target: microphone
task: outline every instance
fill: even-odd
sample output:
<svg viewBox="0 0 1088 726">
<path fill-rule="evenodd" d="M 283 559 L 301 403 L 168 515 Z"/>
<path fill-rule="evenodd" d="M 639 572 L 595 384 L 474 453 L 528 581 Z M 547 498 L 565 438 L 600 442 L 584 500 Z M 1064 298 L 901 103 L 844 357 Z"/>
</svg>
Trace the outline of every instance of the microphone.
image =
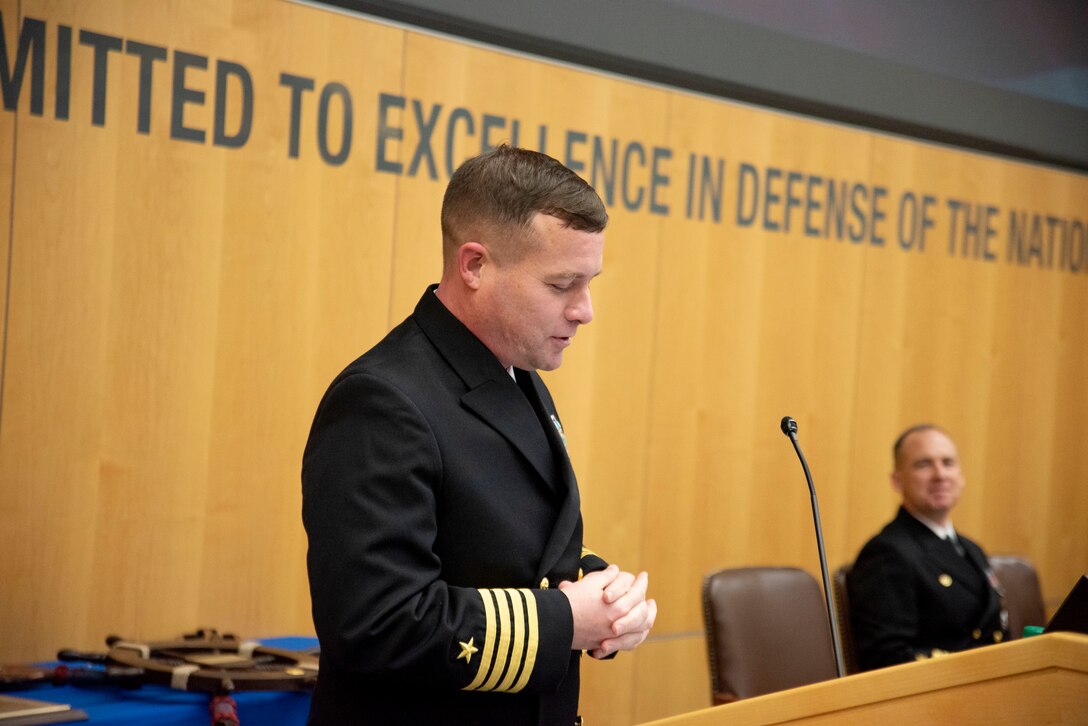
<svg viewBox="0 0 1088 726">
<path fill-rule="evenodd" d="M 824 543 L 816 493 L 807 462 L 798 444 L 797 437 L 798 426 L 795 420 L 789 416 L 784 416 L 781 421 L 781 430 L 790 440 L 801 462 L 811 496 L 811 504 L 816 535 L 826 604 L 832 637 L 832 641 L 838 676 L 843 678 L 845 671 L 840 635 L 832 601 L 830 581 L 826 559 Z"/>
</svg>

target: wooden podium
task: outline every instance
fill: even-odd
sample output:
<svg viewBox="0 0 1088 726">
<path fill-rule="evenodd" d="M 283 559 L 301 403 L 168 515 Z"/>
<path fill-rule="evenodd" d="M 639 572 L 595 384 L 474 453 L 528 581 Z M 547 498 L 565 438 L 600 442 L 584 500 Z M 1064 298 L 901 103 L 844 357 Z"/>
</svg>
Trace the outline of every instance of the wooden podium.
<svg viewBox="0 0 1088 726">
<path fill-rule="evenodd" d="M 938 724 L 1088 724 L 1088 634 L 1053 633 L 864 673 L 727 704 L 651 722 L 656 726 L 694 726 L 796 723 L 815 724 Z"/>
</svg>

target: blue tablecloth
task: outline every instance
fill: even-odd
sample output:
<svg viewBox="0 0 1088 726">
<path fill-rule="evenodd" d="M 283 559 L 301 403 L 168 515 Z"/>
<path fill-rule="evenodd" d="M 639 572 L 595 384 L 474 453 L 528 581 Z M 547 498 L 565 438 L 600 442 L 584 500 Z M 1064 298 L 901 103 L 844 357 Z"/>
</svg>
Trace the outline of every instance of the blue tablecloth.
<svg viewBox="0 0 1088 726">
<path fill-rule="evenodd" d="M 68 704 L 85 712 L 90 718 L 85 723 L 118 726 L 166 725 L 209 726 L 209 694 L 178 691 L 162 686 L 146 685 L 136 689 L 60 686 L 44 686 L 12 693 L 39 700 Z M 290 692 L 240 692 L 234 694 L 240 726 L 288 726 L 305 724 L 310 704 L 310 693 Z M 309 650 L 317 647 L 317 638 L 301 637 L 260 638 L 261 643 L 267 646 L 292 650 Z"/>
</svg>

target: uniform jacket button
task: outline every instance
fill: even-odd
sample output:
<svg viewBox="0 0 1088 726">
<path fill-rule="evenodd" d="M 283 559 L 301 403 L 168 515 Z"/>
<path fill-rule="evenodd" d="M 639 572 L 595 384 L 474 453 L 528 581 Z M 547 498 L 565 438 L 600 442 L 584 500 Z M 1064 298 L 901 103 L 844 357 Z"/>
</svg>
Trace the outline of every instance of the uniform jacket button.
<svg viewBox="0 0 1088 726">
<path fill-rule="evenodd" d="M 540 585 L 540 589 L 545 590 L 549 589 L 549 581 L 547 577 L 545 577 L 541 580 Z"/>
</svg>

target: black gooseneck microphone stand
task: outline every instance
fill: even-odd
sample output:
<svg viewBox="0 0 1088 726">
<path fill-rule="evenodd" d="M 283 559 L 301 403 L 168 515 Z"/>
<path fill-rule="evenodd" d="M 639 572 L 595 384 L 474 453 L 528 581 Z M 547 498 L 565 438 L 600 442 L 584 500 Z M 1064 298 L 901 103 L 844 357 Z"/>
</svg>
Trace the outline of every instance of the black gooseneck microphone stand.
<svg viewBox="0 0 1088 726">
<path fill-rule="evenodd" d="M 783 432 L 791 441 L 803 468 L 811 497 L 811 503 L 818 547 L 825 599 L 831 632 L 838 677 L 845 676 L 845 670 L 839 630 L 832 601 L 831 589 L 816 493 L 808 465 L 797 441 L 797 422 L 792 418 L 786 415 L 781 421 L 781 428 Z"/>
</svg>

